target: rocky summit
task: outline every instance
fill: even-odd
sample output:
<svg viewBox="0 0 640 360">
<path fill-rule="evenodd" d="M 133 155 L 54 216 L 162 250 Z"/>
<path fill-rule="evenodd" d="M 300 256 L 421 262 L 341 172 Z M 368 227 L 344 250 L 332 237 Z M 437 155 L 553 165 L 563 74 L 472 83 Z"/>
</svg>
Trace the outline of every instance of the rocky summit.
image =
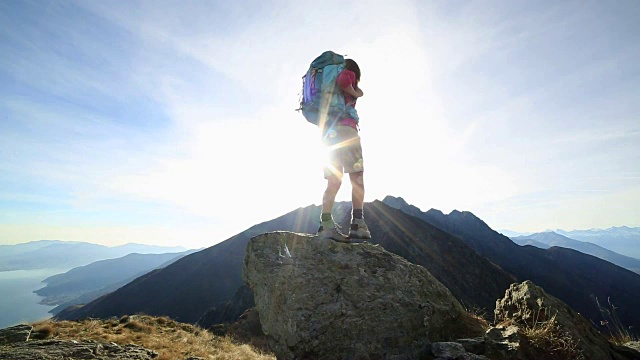
<svg viewBox="0 0 640 360">
<path fill-rule="evenodd" d="M 479 321 L 469 315 L 446 287 L 439 282 L 423 267 L 410 263 L 403 258 L 386 251 L 380 246 L 367 243 L 357 244 L 346 244 L 325 240 L 318 240 L 315 236 L 285 232 L 276 232 L 260 235 L 252 239 L 247 246 L 243 269 L 243 278 L 253 291 L 263 331 L 271 340 L 273 349 L 279 359 L 413 359 L 430 356 L 431 342 L 480 335 L 484 331 Z"/>
</svg>

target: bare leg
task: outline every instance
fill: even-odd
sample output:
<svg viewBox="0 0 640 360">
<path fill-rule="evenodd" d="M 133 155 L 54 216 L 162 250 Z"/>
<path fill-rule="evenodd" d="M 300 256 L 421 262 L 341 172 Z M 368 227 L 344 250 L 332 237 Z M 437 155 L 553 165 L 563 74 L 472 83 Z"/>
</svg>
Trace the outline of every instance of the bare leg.
<svg viewBox="0 0 640 360">
<path fill-rule="evenodd" d="M 352 209 L 363 209 L 364 197 L 364 189 L 363 172 L 349 173 L 350 178 L 352 187 Z"/>
<path fill-rule="evenodd" d="M 331 176 L 327 178 L 327 187 L 325 191 L 323 196 L 322 209 L 322 213 L 331 213 L 334 205 L 336 196 L 341 185 L 341 179 L 336 176 Z"/>
</svg>

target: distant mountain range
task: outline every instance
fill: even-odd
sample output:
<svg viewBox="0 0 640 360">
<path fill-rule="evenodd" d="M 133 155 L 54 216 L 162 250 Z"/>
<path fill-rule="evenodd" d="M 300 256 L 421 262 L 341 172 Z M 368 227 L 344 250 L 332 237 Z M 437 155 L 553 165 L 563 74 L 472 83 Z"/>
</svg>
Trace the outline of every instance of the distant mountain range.
<svg viewBox="0 0 640 360">
<path fill-rule="evenodd" d="M 530 245 L 545 249 L 547 249 L 553 246 L 557 246 L 574 249 L 583 253 L 595 256 L 640 274 L 640 260 L 632 257 L 625 256 L 604 248 L 598 245 L 588 242 L 575 240 L 551 231 L 539 233 L 524 236 L 514 237 L 510 238 L 519 245 Z"/>
<path fill-rule="evenodd" d="M 568 231 L 560 230 L 555 230 L 555 232 L 575 240 L 584 241 L 596 244 L 623 255 L 640 259 L 640 227 L 631 227 L 624 226 L 620 227 L 614 227 L 602 230 L 601 229 L 579 230 Z"/>
<path fill-rule="evenodd" d="M 515 237 L 529 235 L 533 233 L 527 232 L 526 233 L 513 231 L 506 229 L 505 229 L 496 230 L 496 231 L 510 238 Z"/>
<path fill-rule="evenodd" d="M 566 231 L 561 229 L 544 231 L 547 232 L 554 232 L 574 240 L 582 241 L 592 243 L 622 255 L 640 259 L 640 227 L 632 227 L 622 226 L 620 227 L 613 227 L 606 229 L 600 229 L 578 230 Z M 526 233 L 518 232 L 505 229 L 497 231 L 508 237 L 513 238 L 527 236 L 534 234 L 530 232 Z"/>
<path fill-rule="evenodd" d="M 121 257 L 131 253 L 152 254 L 185 252 L 186 248 L 179 247 L 166 247 L 131 243 L 119 246 L 111 247 L 83 242 L 70 242 L 54 240 L 44 240 L 12 245 L 0 245 L 0 271 L 26 270 L 47 268 L 62 269 L 68 269 L 89 264 L 96 261 Z"/>
<path fill-rule="evenodd" d="M 545 249 L 518 245 L 505 236 L 493 230 L 470 212 L 453 211 L 448 215 L 433 209 L 426 212 L 408 204 L 401 198 L 388 197 L 382 202 L 367 203 L 365 209 L 367 222 L 374 236 L 371 242 L 426 268 L 456 296 L 466 307 L 492 310 L 496 299 L 501 298 L 509 284 L 518 281 L 531 280 L 597 324 L 602 317 L 595 303 L 597 297 L 602 303 L 610 297 L 625 325 L 640 328 L 640 313 L 637 308 L 637 301 L 640 297 L 640 275 L 590 255 L 560 247 Z M 232 299 L 238 288 L 243 285 L 241 274 L 246 245 L 253 236 L 270 231 L 285 230 L 298 232 L 313 233 L 317 228 L 320 209 L 316 206 L 309 206 L 255 226 L 214 246 L 184 257 L 172 264 L 144 275 L 113 292 L 80 307 L 66 309 L 57 315 L 61 319 L 75 319 L 89 317 L 101 318 L 141 312 L 152 315 L 167 315 L 179 321 L 196 322 L 210 309 Z M 338 203 L 334 216 L 344 226 L 348 226 L 350 207 L 346 203 Z"/>
<path fill-rule="evenodd" d="M 42 281 L 46 286 L 34 292 L 44 298 L 40 303 L 46 305 L 58 305 L 49 312 L 55 314 L 72 305 L 87 303 L 105 294 L 115 290 L 138 277 L 158 268 L 164 267 L 189 254 L 196 251 L 191 250 L 187 252 L 159 254 L 144 254 L 132 253 L 120 258 L 103 260 L 69 270 L 65 273 L 54 275 Z"/>
</svg>

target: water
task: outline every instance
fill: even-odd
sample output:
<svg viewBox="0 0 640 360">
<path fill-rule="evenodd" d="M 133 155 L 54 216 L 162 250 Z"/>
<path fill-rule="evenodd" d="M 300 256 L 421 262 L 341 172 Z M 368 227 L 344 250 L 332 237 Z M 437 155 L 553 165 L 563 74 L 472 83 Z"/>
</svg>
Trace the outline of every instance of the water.
<svg viewBox="0 0 640 360">
<path fill-rule="evenodd" d="M 21 323 L 32 322 L 48 318 L 52 315 L 47 312 L 54 307 L 37 304 L 42 298 L 32 292 L 46 285 L 41 281 L 50 276 L 67 271 L 63 269 L 38 269 L 36 270 L 20 270 L 16 271 L 0 272 L 0 329 Z"/>
</svg>

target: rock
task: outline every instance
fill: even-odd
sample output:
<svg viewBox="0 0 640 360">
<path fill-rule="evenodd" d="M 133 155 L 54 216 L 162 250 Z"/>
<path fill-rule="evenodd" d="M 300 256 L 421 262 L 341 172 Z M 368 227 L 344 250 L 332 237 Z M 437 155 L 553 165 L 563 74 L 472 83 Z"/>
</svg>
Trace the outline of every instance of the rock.
<svg viewBox="0 0 640 360">
<path fill-rule="evenodd" d="M 447 360 L 489 360 L 486 357 L 467 352 L 463 346 L 463 345 L 457 342 L 436 342 L 431 345 L 431 351 L 433 355 L 436 359 Z"/>
<path fill-rule="evenodd" d="M 327 240 L 319 240 L 314 236 L 284 232 L 262 234 L 252 239 L 247 247 L 243 269 L 243 278 L 253 291 L 263 331 L 271 339 L 272 348 L 279 359 L 307 358 L 324 359 L 365 359 L 418 358 L 427 351 L 429 342 L 482 334 L 483 330 L 478 322 L 474 322 L 448 290 L 425 269 L 385 250 L 381 247 L 367 243 L 357 244 L 345 244 Z"/>
<path fill-rule="evenodd" d="M 20 342 L 24 342 L 28 341 L 30 335 L 33 329 L 31 325 L 22 324 L 3 329 L 0 330 L 0 345 L 13 343 Z"/>
<path fill-rule="evenodd" d="M 431 350 L 432 354 L 436 357 L 447 359 L 455 359 L 465 353 L 467 352 L 462 345 L 458 343 L 454 342 L 437 342 L 432 344 Z"/>
<path fill-rule="evenodd" d="M 521 336 L 520 329 L 516 326 L 511 325 L 507 326 L 502 326 L 500 325 L 489 329 L 485 334 L 485 341 L 495 344 L 503 344 L 505 349 L 513 350 L 517 350 L 522 337 Z"/>
<path fill-rule="evenodd" d="M 632 341 L 625 343 L 624 346 L 628 347 L 640 352 L 640 341 Z"/>
<path fill-rule="evenodd" d="M 23 360 L 56 360 L 63 359 L 86 360 L 106 360 L 110 359 L 125 360 L 145 360 L 157 358 L 158 354 L 154 351 L 132 344 L 121 346 L 111 343 L 102 343 L 89 340 L 75 341 L 53 340 L 41 340 L 19 343 L 15 343 L 0 347 L 0 359 Z"/>
<path fill-rule="evenodd" d="M 484 352 L 490 359 L 519 359 L 523 357 L 520 351 L 522 336 L 520 329 L 516 326 L 499 326 L 501 325 L 488 329 L 485 335 L 485 344 L 486 348 Z"/>
<path fill-rule="evenodd" d="M 621 345 L 613 344 L 613 346 L 616 351 L 618 355 L 621 355 L 628 359 L 631 359 L 640 360 L 640 350 L 637 345 L 634 349 L 633 345 L 628 347 L 628 343 L 624 345 Z"/>
<path fill-rule="evenodd" d="M 526 341 L 530 344 L 524 352 L 532 356 L 543 356 L 548 359 L 556 358 L 561 359 L 573 358 L 597 359 L 601 360 L 612 359 L 618 360 L 640 358 L 640 353 L 631 356 L 618 350 L 582 316 L 560 300 L 546 293 L 543 289 L 529 281 L 525 281 L 521 284 L 512 284 L 505 294 L 504 298 L 497 301 L 495 312 L 496 322 L 503 322 L 515 324 L 523 331 L 555 322 L 546 333 L 539 337 L 543 345 L 541 349 L 530 336 Z M 554 351 L 550 349 L 560 344 L 568 345 L 566 349 Z M 543 350 L 547 351 L 542 353 L 535 353 Z"/>
<path fill-rule="evenodd" d="M 485 350 L 485 340 L 482 336 L 478 338 L 474 338 L 460 339 L 454 340 L 463 346 L 466 351 L 472 353 L 480 355 L 484 354 Z"/>
</svg>

